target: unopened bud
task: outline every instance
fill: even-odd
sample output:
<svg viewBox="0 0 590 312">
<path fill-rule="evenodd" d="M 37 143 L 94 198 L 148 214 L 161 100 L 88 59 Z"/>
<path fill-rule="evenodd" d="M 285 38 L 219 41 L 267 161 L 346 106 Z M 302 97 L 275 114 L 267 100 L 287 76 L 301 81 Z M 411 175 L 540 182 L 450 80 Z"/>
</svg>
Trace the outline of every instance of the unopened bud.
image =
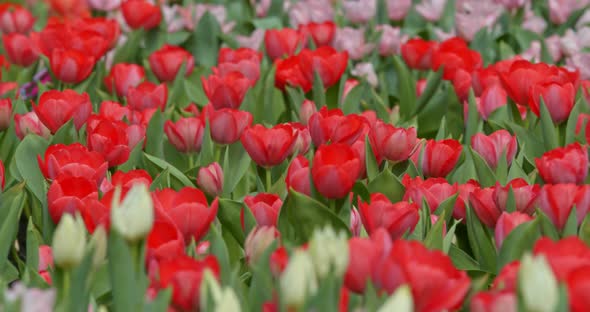
<svg viewBox="0 0 590 312">
<path fill-rule="evenodd" d="M 348 242 L 345 232 L 336 233 L 331 227 L 327 227 L 321 230 L 316 230 L 313 235 L 309 247 L 309 252 L 313 261 L 318 277 L 323 278 L 332 272 L 339 277 L 343 275 L 346 271 L 349 259 Z"/>
<path fill-rule="evenodd" d="M 113 228 L 129 242 L 135 242 L 147 236 L 151 230 L 154 222 L 154 211 L 152 199 L 146 185 L 138 183 L 131 188 L 120 205 L 118 203 L 120 195 L 116 194 L 114 197 L 111 219 Z"/>
<path fill-rule="evenodd" d="M 83 260 L 86 243 L 86 231 L 83 223 L 80 218 L 75 218 L 70 214 L 64 214 L 54 232 L 52 248 L 54 262 L 56 266 L 66 269 L 77 266 Z"/>
<path fill-rule="evenodd" d="M 216 162 L 215 162 L 205 167 L 201 167 L 198 172 L 197 179 L 197 183 L 200 188 L 207 194 L 211 196 L 218 196 L 222 193 L 224 181 L 224 174 L 220 165 Z"/>
</svg>

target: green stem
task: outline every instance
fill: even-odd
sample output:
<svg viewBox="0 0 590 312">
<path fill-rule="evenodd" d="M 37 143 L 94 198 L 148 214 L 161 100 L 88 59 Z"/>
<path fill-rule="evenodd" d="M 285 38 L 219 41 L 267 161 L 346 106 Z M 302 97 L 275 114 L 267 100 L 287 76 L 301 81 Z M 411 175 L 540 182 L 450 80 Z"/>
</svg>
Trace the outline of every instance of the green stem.
<svg viewBox="0 0 590 312">
<path fill-rule="evenodd" d="M 189 169 L 190 169 L 194 168 L 195 164 L 195 158 L 196 154 L 194 153 L 190 153 L 189 156 Z"/>
<path fill-rule="evenodd" d="M 329 207 L 332 212 L 336 212 L 336 200 L 329 200 Z"/>
<path fill-rule="evenodd" d="M 220 162 L 221 152 L 221 151 L 223 147 L 223 144 L 222 146 L 218 145 L 215 145 L 215 153 L 214 157 L 215 161 L 219 163 Z"/>
<path fill-rule="evenodd" d="M 266 191 L 269 192 L 270 192 L 270 188 L 272 187 L 272 182 L 271 169 L 266 169 Z"/>
<path fill-rule="evenodd" d="M 63 272 L 63 277 L 62 275 L 63 280 L 62 295 L 63 295 L 62 299 L 62 303 L 66 301 L 69 295 L 70 281 L 70 269 L 64 269 Z"/>
</svg>

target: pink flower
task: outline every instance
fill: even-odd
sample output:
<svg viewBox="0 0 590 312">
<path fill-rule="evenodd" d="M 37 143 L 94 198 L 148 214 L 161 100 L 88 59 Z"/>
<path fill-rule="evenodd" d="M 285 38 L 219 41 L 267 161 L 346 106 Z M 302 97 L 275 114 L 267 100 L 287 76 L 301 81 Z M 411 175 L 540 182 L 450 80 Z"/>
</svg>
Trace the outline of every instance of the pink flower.
<svg viewBox="0 0 590 312">
<path fill-rule="evenodd" d="M 365 0 L 361 1 L 357 0 L 344 0 L 342 3 L 343 10 L 345 15 L 347 19 L 354 23 L 360 23 L 358 24 L 366 23 L 374 17 L 376 13 L 376 0 Z"/>
<path fill-rule="evenodd" d="M 337 30 L 333 45 L 337 50 L 342 51 L 347 51 L 351 59 L 356 60 L 363 58 L 364 55 L 369 52 L 373 49 L 373 45 L 365 43 L 365 37 L 363 29 L 357 29 L 349 27 L 345 27 Z"/>
<path fill-rule="evenodd" d="M 270 9 L 272 2 L 271 0 L 250 0 L 250 3 L 254 6 L 257 18 L 258 17 L 263 17 L 267 15 L 269 9 Z"/>
<path fill-rule="evenodd" d="M 446 6 L 447 2 L 446 0 L 423 0 L 415 7 L 417 12 L 425 19 L 430 22 L 434 22 L 438 21 L 441 17 L 443 13 Z"/>
<path fill-rule="evenodd" d="M 522 28 L 536 33 L 542 35 L 547 25 L 547 24 L 543 18 L 536 15 L 535 15 L 533 11 L 528 8 L 527 8 L 525 12 L 525 18 L 522 24 Z"/>
<path fill-rule="evenodd" d="M 302 24 L 308 24 L 312 22 L 317 23 L 321 23 L 327 21 L 332 21 L 334 17 L 334 11 L 331 2 L 328 0 L 301 0 L 290 6 L 288 14 L 291 26 L 295 28 Z"/>
<path fill-rule="evenodd" d="M 88 5 L 92 8 L 96 10 L 107 11 L 112 11 L 118 8 L 121 4 L 121 0 L 87 0 Z"/>
<path fill-rule="evenodd" d="M 265 30 L 261 29 L 256 29 L 248 36 L 244 36 L 238 35 L 235 37 L 236 41 L 240 44 L 240 47 L 244 47 L 256 50 L 259 50 L 262 43 L 264 39 Z"/>
<path fill-rule="evenodd" d="M 388 16 L 391 20 L 398 21 L 403 20 L 411 8 L 412 4 L 412 0 L 387 0 L 387 4 Z"/>
<path fill-rule="evenodd" d="M 179 8 L 179 12 L 183 19 L 184 23 L 184 27 L 192 31 L 198 24 L 203 15 L 207 12 L 213 15 L 217 20 L 223 32 L 226 33 L 231 32 L 236 22 L 231 22 L 227 21 L 227 13 L 225 8 L 223 5 L 203 4 L 193 4 L 183 8 Z"/>
<path fill-rule="evenodd" d="M 579 70 L 580 74 L 580 78 L 585 79 L 590 79 L 590 53 L 578 53 L 566 59 L 566 64 L 570 67 Z"/>
<path fill-rule="evenodd" d="M 362 63 L 358 63 L 351 71 L 352 75 L 357 77 L 366 79 L 369 84 L 373 87 L 376 88 L 378 84 L 378 79 L 377 77 L 372 63 L 364 62 Z"/>
<path fill-rule="evenodd" d="M 379 44 L 379 53 L 383 56 L 388 56 L 400 53 L 401 45 L 403 42 L 407 40 L 407 35 L 402 36 L 400 28 L 393 27 L 387 24 L 377 25 L 376 30 L 381 32 Z"/>
<path fill-rule="evenodd" d="M 559 36 L 557 35 L 553 35 L 545 39 L 545 44 L 549 53 L 550 54 L 552 59 L 555 63 L 559 61 L 561 59 L 562 55 L 561 44 L 561 40 Z"/>
<path fill-rule="evenodd" d="M 458 0 L 455 5 L 456 9 L 455 20 L 457 34 L 461 37 L 468 41 L 473 40 L 474 36 L 480 29 L 492 27 L 495 23 L 497 19 L 502 12 L 502 7 L 496 4 L 491 0 Z"/>
<path fill-rule="evenodd" d="M 587 1 L 573 0 L 549 0 L 548 3 L 550 16 L 549 17 L 550 21 L 555 24 L 562 24 L 566 22 L 571 14 L 576 10 L 580 9 L 587 4 Z"/>
<path fill-rule="evenodd" d="M 497 3 L 502 5 L 507 9 L 514 9 L 524 7 L 527 2 L 529 2 L 529 0 L 493 0 Z"/>
</svg>

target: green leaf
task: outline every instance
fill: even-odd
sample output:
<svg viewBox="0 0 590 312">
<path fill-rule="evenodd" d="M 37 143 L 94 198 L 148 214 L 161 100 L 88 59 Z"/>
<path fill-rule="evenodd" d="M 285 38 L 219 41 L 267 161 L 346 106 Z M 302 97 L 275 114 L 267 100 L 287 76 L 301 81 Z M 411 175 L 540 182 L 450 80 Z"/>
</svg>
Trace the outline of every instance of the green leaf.
<svg viewBox="0 0 590 312">
<path fill-rule="evenodd" d="M 130 311 L 141 311 L 138 308 L 139 301 L 143 302 L 143 299 L 139 292 L 137 281 L 136 269 L 134 263 L 133 253 L 130 247 L 117 231 L 111 230 L 109 237 L 107 249 L 109 270 L 111 283 L 112 295 L 113 299 L 112 304 L 113 311 L 119 312 Z"/>
<path fill-rule="evenodd" d="M 509 233 L 504 240 L 498 254 L 498 271 L 507 264 L 515 260 L 520 259 L 525 252 L 531 250 L 536 241 L 540 236 L 538 221 L 534 220 L 520 224 Z"/>
<path fill-rule="evenodd" d="M 479 154 L 469 146 L 469 150 L 474 163 L 474 166 L 476 170 L 479 181 L 482 187 L 490 187 L 495 185 L 497 180 L 492 170 L 483 158 Z"/>
<path fill-rule="evenodd" d="M 186 95 L 185 86 L 186 77 L 186 73 L 187 63 L 183 62 L 177 73 L 175 78 L 172 84 L 169 94 L 166 107 L 168 108 L 173 107 L 179 107 L 178 102 L 182 97 Z"/>
<path fill-rule="evenodd" d="M 451 248 L 452 242 L 455 238 L 455 232 L 460 222 L 456 220 L 454 220 L 452 225 L 446 234 L 443 241 L 443 249 L 442 249 L 445 254 L 449 254 L 450 248 Z"/>
<path fill-rule="evenodd" d="M 248 297 L 250 305 L 250 311 L 262 311 L 262 307 L 265 302 L 272 299 L 272 292 L 260 291 L 262 289 L 274 289 L 273 278 L 269 269 L 270 265 L 270 256 L 277 246 L 277 241 L 274 241 L 264 252 L 259 258 L 252 270 L 252 280 L 250 285 Z"/>
<path fill-rule="evenodd" d="M 27 226 L 26 247 L 26 263 L 28 267 L 37 270 L 38 266 L 39 254 L 39 247 L 42 243 L 42 237 L 38 230 L 35 227 L 33 223 L 32 218 L 30 218 Z"/>
<path fill-rule="evenodd" d="M 212 225 L 209 232 L 211 245 L 210 249 L 212 254 L 216 256 L 221 268 L 221 281 L 227 284 L 230 280 L 232 268 L 229 259 L 229 253 L 227 249 L 226 244 L 223 238 L 221 231 L 217 225 Z"/>
<path fill-rule="evenodd" d="M 540 106 L 540 123 L 543 135 L 543 139 L 544 145 L 546 150 L 553 150 L 559 146 L 558 142 L 557 133 L 549 112 L 542 97 L 539 104 Z"/>
<path fill-rule="evenodd" d="M 427 79 L 426 87 L 423 92 L 420 96 L 417 101 L 416 107 L 413 113 L 415 115 L 419 114 L 426 105 L 431 99 L 434 94 L 438 89 L 441 84 L 443 71 L 441 67 L 438 71 L 430 73 Z"/>
<path fill-rule="evenodd" d="M 24 186 L 22 183 L 13 188 L 9 191 L 2 194 L 0 205 L 0 210 L 6 216 L 2 220 L 2 224 L 0 228 L 0 259 L 4 259 L 0 263 L 0 271 L 6 270 L 9 263 L 6 259 L 8 258 L 9 252 L 15 242 L 18 229 L 20 216 L 25 202 L 25 194 L 22 190 Z M 0 275 L 0 280 L 4 278 Z"/>
<path fill-rule="evenodd" d="M 240 245 L 243 245 L 246 236 L 256 225 L 256 221 L 251 212 L 251 211 L 240 202 L 227 199 L 219 199 L 219 208 L 217 216 L 224 227 L 229 230 L 232 235 Z M 244 225 L 245 229 L 242 229 L 240 214 L 241 216 L 242 210 L 244 215 Z"/>
<path fill-rule="evenodd" d="M 393 57 L 393 62 L 398 78 L 398 82 L 400 114 L 402 120 L 406 120 L 410 118 L 410 113 L 415 110 L 416 106 L 416 92 L 415 87 L 416 83 L 405 64 L 398 55 Z"/>
<path fill-rule="evenodd" d="M 392 174 L 390 170 L 384 170 L 375 177 L 368 185 L 368 190 L 372 193 L 382 193 L 387 196 L 390 201 L 394 202 L 398 202 L 402 200 L 405 193 L 405 188 L 398 178 Z"/>
<path fill-rule="evenodd" d="M 320 75 L 318 71 L 314 71 L 314 76 L 312 92 L 313 95 L 313 99 L 317 107 L 322 107 L 326 105 L 326 92 Z M 335 108 L 333 107 L 328 107 L 331 108 Z"/>
<path fill-rule="evenodd" d="M 122 171 L 125 172 L 132 170 L 138 167 L 140 167 L 142 159 L 143 151 L 143 144 L 144 140 L 142 139 L 131 151 L 128 160 L 124 163 L 118 166 L 117 169 Z"/>
<path fill-rule="evenodd" d="M 164 160 L 154 156 L 144 153 L 144 158 L 150 163 L 154 165 L 162 171 L 168 169 L 171 175 L 173 184 L 172 183 L 173 188 L 178 189 L 187 186 L 194 187 L 194 184 L 189 180 L 187 176 L 182 173 L 181 171 Z M 153 176 L 157 175 L 158 172 L 153 171 L 149 173 Z M 154 168 L 152 165 L 152 169 Z M 149 170 L 149 166 L 147 169 Z"/>
<path fill-rule="evenodd" d="M 265 77 L 263 86 L 260 90 L 259 98 L 258 96 L 256 103 L 255 113 L 253 113 L 254 123 L 262 123 L 266 122 L 270 123 L 274 123 L 274 111 L 276 107 L 276 103 L 274 103 L 275 81 L 275 76 L 276 68 L 274 65 L 267 73 Z"/>
<path fill-rule="evenodd" d="M 430 249 L 434 249 L 443 250 L 443 232 L 445 224 L 445 213 L 444 211 L 437 221 L 432 227 L 426 236 L 424 240 L 424 246 Z M 427 223 L 430 220 L 426 220 Z"/>
<path fill-rule="evenodd" d="M 41 203 L 46 203 L 46 190 L 45 179 L 41 172 L 37 163 L 37 155 L 43 156 L 48 144 L 43 138 L 35 135 L 27 135 L 16 148 L 14 160 L 20 176 L 26 183 L 28 188 Z"/>
<path fill-rule="evenodd" d="M 472 136 L 474 136 L 478 131 L 479 126 L 481 122 L 480 121 L 479 114 L 477 110 L 476 101 L 475 95 L 473 89 L 470 89 L 469 93 L 468 102 L 468 114 L 466 122 L 464 142 L 465 144 L 470 145 Z"/>
<path fill-rule="evenodd" d="M 377 162 L 376 157 L 373 152 L 373 148 L 372 147 L 369 139 L 367 135 L 365 138 L 365 157 L 366 169 L 368 181 L 371 181 L 375 179 L 379 173 L 379 166 Z"/>
<path fill-rule="evenodd" d="M 247 173 L 251 163 L 251 159 L 240 143 L 238 142 L 228 146 L 225 153 L 223 169 L 224 169 L 224 181 L 223 192 L 224 196 L 229 196 L 234 190 L 240 181 Z"/>
<path fill-rule="evenodd" d="M 487 272 L 496 272 L 497 264 L 496 249 L 490 237 L 485 228 L 475 214 L 471 207 L 466 207 L 467 219 L 467 230 L 469 243 L 476 259 L 481 264 L 481 269 Z"/>
<path fill-rule="evenodd" d="M 283 238 L 285 238 L 292 242 L 301 244 L 309 241 L 315 229 L 321 228 L 329 224 L 333 227 L 335 231 L 343 231 L 349 234 L 349 229 L 345 222 L 327 207 L 314 199 L 291 189 L 281 209 L 279 217 L 278 226 Z"/>
<path fill-rule="evenodd" d="M 202 106 L 203 106 L 209 102 L 208 98 L 204 92 L 200 82 L 195 84 L 190 80 L 186 79 L 182 82 L 184 83 L 184 87 L 187 97 L 190 101 Z"/>
<path fill-rule="evenodd" d="M 539 221 L 541 231 L 543 235 L 548 237 L 552 239 L 553 240 L 559 240 L 559 234 L 555 226 L 545 213 L 539 209 L 537 209 L 536 213 L 536 217 Z"/>
<path fill-rule="evenodd" d="M 577 210 L 575 206 L 576 205 L 574 205 L 570 212 L 570 213 L 563 229 L 562 234 L 562 238 L 564 238 L 570 236 L 577 236 L 578 229 L 577 226 L 578 225 L 577 218 Z"/>
<path fill-rule="evenodd" d="M 454 244 L 451 244 L 448 254 L 456 268 L 463 271 L 476 271 L 480 270 L 480 266 L 478 262 Z"/>
<path fill-rule="evenodd" d="M 191 52 L 196 62 L 206 67 L 211 67 L 216 65 L 217 61 L 219 46 L 219 40 L 218 36 L 222 32 L 219 24 L 214 16 L 209 12 L 205 12 L 199 21 L 194 31 L 189 38 L 187 45 L 188 50 Z"/>
<path fill-rule="evenodd" d="M 215 149 L 216 147 L 212 139 L 211 135 L 210 126 L 209 122 L 206 122 L 203 137 L 203 141 L 201 146 L 201 150 L 199 156 L 199 165 L 205 166 L 213 162 L 217 161 L 215 158 Z"/>
<path fill-rule="evenodd" d="M 145 31 L 142 29 L 137 29 L 129 33 L 128 38 L 124 45 L 116 49 L 115 55 L 113 60 L 113 64 L 121 63 L 124 62 L 135 63 L 135 59 L 137 54 L 141 49 L 139 47 L 140 44 L 145 35 Z"/>
<path fill-rule="evenodd" d="M 582 223 L 579 230 L 579 234 L 578 235 L 580 239 L 586 243 L 586 245 L 590 246 L 590 214 L 587 214 Z"/>
<path fill-rule="evenodd" d="M 444 217 L 446 223 L 449 223 L 451 219 L 453 210 L 457 199 L 459 194 L 457 193 L 449 197 L 439 204 L 439 205 L 435 211 L 434 214 L 441 217 L 445 216 Z"/>
<path fill-rule="evenodd" d="M 442 140 L 447 138 L 447 127 L 446 116 L 443 116 L 441 119 L 440 123 L 435 139 L 438 140 Z"/>
<path fill-rule="evenodd" d="M 59 144 L 63 144 L 68 145 L 76 142 L 77 132 L 74 126 L 73 118 L 69 120 L 69 121 L 59 128 L 57 132 L 52 136 L 50 145 Z"/>
<path fill-rule="evenodd" d="M 164 158 L 163 140 L 164 142 L 164 126 L 165 118 L 160 110 L 156 110 L 151 119 L 148 125 L 146 132 L 146 141 L 147 139 L 145 150 L 147 153 L 155 156 L 160 158 Z"/>
<path fill-rule="evenodd" d="M 155 299 L 146 302 L 144 309 L 145 312 L 156 312 L 167 311 L 168 307 L 169 307 L 172 295 L 172 288 L 170 287 L 163 290 L 159 291 Z"/>
<path fill-rule="evenodd" d="M 362 82 L 354 86 L 345 97 L 341 99 L 342 103 L 341 105 L 343 113 L 347 115 L 349 114 L 360 113 L 361 110 L 360 107 L 361 100 L 366 93 L 368 87 L 366 83 Z"/>
</svg>

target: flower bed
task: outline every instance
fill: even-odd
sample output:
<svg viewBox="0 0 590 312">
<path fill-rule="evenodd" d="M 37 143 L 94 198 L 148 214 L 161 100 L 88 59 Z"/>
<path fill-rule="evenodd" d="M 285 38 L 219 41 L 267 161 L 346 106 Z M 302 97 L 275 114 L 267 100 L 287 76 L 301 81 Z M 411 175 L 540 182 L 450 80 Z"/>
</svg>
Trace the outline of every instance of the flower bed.
<svg viewBox="0 0 590 312">
<path fill-rule="evenodd" d="M 590 280 L 590 197 L 588 146 L 590 140 L 589 1 L 465 0 L 397 0 L 199 1 L 93 0 L 50 0 L 0 3 L 0 260 L 0 311 L 589 311 L 586 285 Z"/>
</svg>

